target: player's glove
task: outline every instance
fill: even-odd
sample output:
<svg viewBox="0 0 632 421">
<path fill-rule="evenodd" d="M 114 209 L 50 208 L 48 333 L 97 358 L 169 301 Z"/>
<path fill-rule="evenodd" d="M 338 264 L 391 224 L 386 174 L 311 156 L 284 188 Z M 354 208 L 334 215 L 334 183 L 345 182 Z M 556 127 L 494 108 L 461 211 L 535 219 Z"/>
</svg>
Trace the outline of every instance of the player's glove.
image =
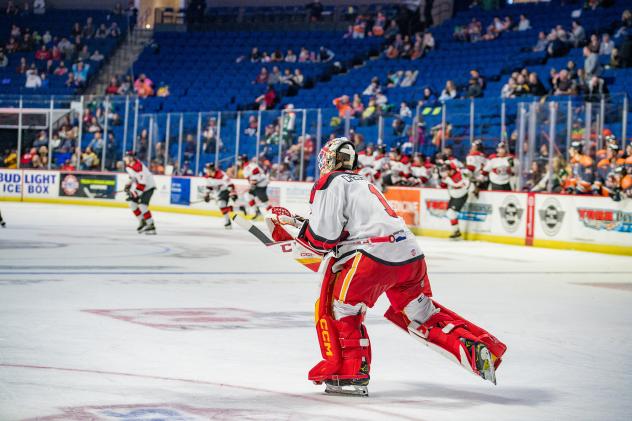
<svg viewBox="0 0 632 421">
<path fill-rule="evenodd" d="M 210 194 L 207 193 L 207 195 L 206 193 L 203 199 L 206 203 L 210 202 L 211 199 Z"/>
<path fill-rule="evenodd" d="M 138 203 L 140 200 L 140 196 L 134 191 L 129 191 L 128 194 L 127 201 Z"/>
<path fill-rule="evenodd" d="M 238 198 L 238 196 L 236 192 L 231 192 L 229 196 L 229 199 L 233 201 L 233 202 L 237 202 Z"/>
<path fill-rule="evenodd" d="M 124 188 L 124 192 L 128 194 L 129 194 L 129 193 L 131 189 L 131 184 L 126 184 Z"/>
</svg>

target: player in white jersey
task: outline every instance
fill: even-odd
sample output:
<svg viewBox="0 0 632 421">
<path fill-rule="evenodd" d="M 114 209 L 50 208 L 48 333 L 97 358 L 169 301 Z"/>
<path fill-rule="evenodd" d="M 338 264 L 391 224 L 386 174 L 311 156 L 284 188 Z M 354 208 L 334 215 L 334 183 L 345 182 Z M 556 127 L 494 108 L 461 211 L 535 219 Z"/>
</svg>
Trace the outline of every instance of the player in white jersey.
<svg viewBox="0 0 632 421">
<path fill-rule="evenodd" d="M 250 189 L 245 196 L 248 206 L 255 209 L 255 213 L 253 219 L 261 215 L 260 207 L 263 207 L 266 211 L 269 207 L 268 203 L 269 199 L 267 193 L 267 188 L 269 181 L 268 176 L 255 160 L 249 162 L 247 156 L 242 155 L 241 160 L 245 163 L 243 172 L 244 176 L 248 181 L 250 185 Z"/>
<path fill-rule="evenodd" d="M 217 168 L 214 163 L 209 163 L 205 165 L 206 193 L 203 200 L 208 203 L 213 198 L 216 202 L 224 218 L 225 222 L 224 228 L 231 229 L 232 225 L 229 213 L 233 211 L 233 207 L 229 205 L 229 201 L 237 202 L 237 196 L 233 182 L 224 172 Z"/>
<path fill-rule="evenodd" d="M 308 220 L 297 217 L 279 217 L 277 222 L 300 227 L 297 241 L 326 255 L 321 266 L 324 272 L 320 296 L 316 306 L 316 327 L 323 360 L 310 370 L 307 378 L 318 384 L 325 382 L 328 392 L 366 395 L 371 361 L 371 345 L 363 322 L 366 309 L 372 307 L 380 296 L 385 292 L 391 304 L 384 317 L 429 346 L 439 348 L 457 362 L 485 379 L 495 381 L 494 372 L 506 347 L 487 332 L 442 306 L 433 300 L 424 257 L 415 237 L 395 212 L 378 189 L 364 178 L 352 172 L 357 164 L 357 157 L 352 142 L 345 138 L 337 138 L 328 142 L 321 151 L 318 160 L 321 177 L 315 184 L 310 195 L 311 213 Z"/>
<path fill-rule="evenodd" d="M 517 164 L 512 154 L 509 154 L 507 146 L 504 142 L 500 142 L 497 147 L 497 153 L 491 155 L 483 168 L 482 174 L 489 177 L 490 185 L 490 190 L 503 191 L 512 191 L 511 183 L 512 177 L 517 173 Z"/>
<path fill-rule="evenodd" d="M 358 161 L 359 165 L 363 168 L 369 167 L 373 167 L 375 161 L 375 157 L 376 153 L 373 144 L 369 144 L 364 151 L 361 151 L 358 155 Z"/>
<path fill-rule="evenodd" d="M 446 215 L 450 221 L 452 232 L 450 238 L 455 239 L 460 238 L 461 234 L 458 223 L 458 214 L 466 203 L 470 187 L 470 180 L 464 176 L 457 166 L 453 163 L 443 165 L 440 172 L 441 178 L 441 187 L 447 188 L 449 196 L 448 207 Z"/>
<path fill-rule="evenodd" d="M 145 165 L 139 160 L 138 160 L 134 151 L 128 151 L 124 157 L 125 169 L 131 178 L 124 188 L 128 196 L 128 200 L 133 213 L 139 220 L 138 232 L 148 234 L 156 234 L 154 221 L 151 212 L 148 207 L 156 186 L 153 175 Z"/>
<path fill-rule="evenodd" d="M 466 167 L 470 173 L 475 189 L 475 194 L 478 194 L 478 191 L 487 189 L 487 179 L 482 173 L 487 162 L 487 158 L 483 151 L 483 144 L 480 139 L 476 139 L 472 144 L 469 152 L 466 158 Z"/>
</svg>

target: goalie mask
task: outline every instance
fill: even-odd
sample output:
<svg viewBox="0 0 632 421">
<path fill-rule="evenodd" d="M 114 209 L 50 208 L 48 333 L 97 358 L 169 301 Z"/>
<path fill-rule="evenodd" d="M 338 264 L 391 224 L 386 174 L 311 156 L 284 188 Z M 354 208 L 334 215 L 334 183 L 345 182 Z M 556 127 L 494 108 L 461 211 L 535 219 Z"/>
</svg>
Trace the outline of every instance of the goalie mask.
<svg viewBox="0 0 632 421">
<path fill-rule="evenodd" d="M 355 170 L 357 163 L 357 155 L 353 143 L 345 137 L 341 137 L 329 141 L 321 150 L 318 157 L 318 164 L 321 175 L 329 173 L 336 170 Z"/>
</svg>

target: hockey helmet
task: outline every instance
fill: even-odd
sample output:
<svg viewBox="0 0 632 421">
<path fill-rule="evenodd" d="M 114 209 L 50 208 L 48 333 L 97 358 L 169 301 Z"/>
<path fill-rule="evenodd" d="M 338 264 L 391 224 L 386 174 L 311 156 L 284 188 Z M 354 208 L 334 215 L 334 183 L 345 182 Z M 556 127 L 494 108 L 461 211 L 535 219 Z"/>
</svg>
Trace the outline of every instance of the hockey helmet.
<svg viewBox="0 0 632 421">
<path fill-rule="evenodd" d="M 357 155 L 353 144 L 346 136 L 329 140 L 321 150 L 318 156 L 318 165 L 321 175 L 323 175 L 336 170 L 354 170 L 357 165 Z"/>
<path fill-rule="evenodd" d="M 571 141 L 570 147 L 580 153 L 581 153 L 583 145 L 582 142 L 578 141 L 573 141 L 572 143 Z"/>
<path fill-rule="evenodd" d="M 131 157 L 136 158 L 136 152 L 133 150 L 129 150 L 125 152 L 124 156 L 127 157 Z"/>
<path fill-rule="evenodd" d="M 239 157 L 239 161 L 240 161 L 245 164 L 246 163 L 249 161 L 248 155 L 246 154 L 241 154 Z"/>
<path fill-rule="evenodd" d="M 205 165 L 205 167 L 206 171 L 211 172 L 215 172 L 216 168 L 216 166 L 214 162 L 210 162 Z"/>
</svg>

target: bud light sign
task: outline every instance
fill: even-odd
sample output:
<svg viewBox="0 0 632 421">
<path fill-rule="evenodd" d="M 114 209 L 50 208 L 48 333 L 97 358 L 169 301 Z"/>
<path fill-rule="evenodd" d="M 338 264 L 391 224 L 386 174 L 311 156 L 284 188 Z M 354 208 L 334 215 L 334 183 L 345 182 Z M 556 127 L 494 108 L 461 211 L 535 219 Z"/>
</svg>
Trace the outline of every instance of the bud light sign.
<svg viewBox="0 0 632 421">
<path fill-rule="evenodd" d="M 23 170 L 0 170 L 0 194 L 5 197 L 56 197 L 58 193 L 58 182 L 59 174 L 55 172 Z"/>
</svg>

